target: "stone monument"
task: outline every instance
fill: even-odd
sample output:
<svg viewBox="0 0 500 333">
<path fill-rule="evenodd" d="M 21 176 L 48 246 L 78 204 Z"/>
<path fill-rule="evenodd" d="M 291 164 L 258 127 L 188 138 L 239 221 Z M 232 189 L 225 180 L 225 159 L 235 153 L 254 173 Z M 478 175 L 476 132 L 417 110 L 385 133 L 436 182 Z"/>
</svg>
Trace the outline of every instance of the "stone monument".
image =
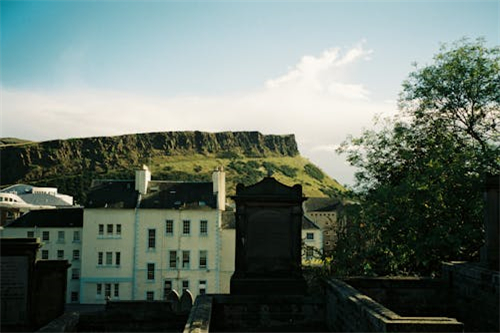
<svg viewBox="0 0 500 333">
<path fill-rule="evenodd" d="M 302 188 L 299 184 L 291 187 L 285 185 L 270 177 L 266 177 L 260 182 L 250 186 L 238 184 L 236 190 L 236 195 L 232 197 L 236 204 L 236 233 L 235 272 L 231 278 L 230 289 L 231 294 L 244 295 L 304 295 L 306 288 L 305 280 L 302 276 L 301 263 L 301 239 L 302 203 L 306 198 L 302 196 Z"/>
</svg>

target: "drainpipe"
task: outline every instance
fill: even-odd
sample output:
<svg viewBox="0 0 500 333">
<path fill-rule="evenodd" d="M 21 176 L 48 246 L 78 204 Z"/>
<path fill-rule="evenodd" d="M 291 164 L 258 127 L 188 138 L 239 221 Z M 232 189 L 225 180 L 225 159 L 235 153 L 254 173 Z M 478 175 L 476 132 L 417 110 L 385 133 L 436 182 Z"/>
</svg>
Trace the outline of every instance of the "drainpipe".
<svg viewBox="0 0 500 333">
<path fill-rule="evenodd" d="M 221 229 L 220 224 L 221 214 L 221 210 L 217 208 L 216 213 L 216 253 L 215 260 L 216 258 L 215 267 L 215 277 L 216 293 L 220 293 L 220 266 L 221 244 L 221 234 L 220 236 Z"/>
<path fill-rule="evenodd" d="M 134 213 L 134 232 L 133 261 L 132 270 L 133 268 L 132 277 L 132 300 L 136 300 L 136 284 L 137 262 L 138 251 L 139 223 L 139 208 L 141 200 L 141 195 L 139 192 L 137 202 Z"/>
</svg>

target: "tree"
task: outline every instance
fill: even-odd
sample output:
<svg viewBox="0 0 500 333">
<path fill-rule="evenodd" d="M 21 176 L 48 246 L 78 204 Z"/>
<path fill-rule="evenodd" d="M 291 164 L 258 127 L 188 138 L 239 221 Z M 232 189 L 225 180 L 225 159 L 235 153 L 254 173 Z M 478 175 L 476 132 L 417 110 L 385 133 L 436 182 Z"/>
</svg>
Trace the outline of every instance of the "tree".
<svg viewBox="0 0 500 333">
<path fill-rule="evenodd" d="M 400 96 L 400 109 L 415 120 L 415 124 L 441 121 L 449 130 L 457 133 L 479 145 L 483 151 L 489 149 L 488 145 L 494 142 L 498 145 L 500 137 L 500 75 L 500 47 L 486 48 L 482 39 L 470 42 L 465 38 L 452 45 L 450 50 L 445 44 L 434 58 L 435 63 L 420 69 L 415 63 L 416 69 L 403 84 L 403 90 Z"/>
<path fill-rule="evenodd" d="M 337 151 L 346 154 L 349 162 L 358 168 L 356 194 L 359 205 L 357 209 L 346 210 L 343 216 L 345 230 L 341 233 L 333 264 L 340 274 L 410 274 L 417 275 L 438 274 L 442 260 L 470 260 L 475 258 L 482 243 L 482 201 L 481 184 L 486 172 L 500 172 L 498 129 L 496 125 L 500 108 L 500 56 L 497 48 L 487 49 L 481 40 L 471 42 L 463 39 L 450 50 L 442 47 L 433 64 L 412 72 L 404 83 L 400 99 L 400 115 L 388 121 L 380 131 L 367 130 L 359 138 L 349 137 Z M 354 252 L 341 247 L 356 243 Z"/>
</svg>

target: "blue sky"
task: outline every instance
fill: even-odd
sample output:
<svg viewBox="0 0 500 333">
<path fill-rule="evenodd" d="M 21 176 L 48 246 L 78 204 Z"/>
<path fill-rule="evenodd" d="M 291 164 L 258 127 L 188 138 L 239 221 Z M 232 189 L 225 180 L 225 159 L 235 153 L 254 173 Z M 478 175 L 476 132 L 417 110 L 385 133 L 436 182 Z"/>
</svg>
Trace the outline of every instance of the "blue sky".
<svg viewBox="0 0 500 333">
<path fill-rule="evenodd" d="M 431 62 L 441 43 L 450 43 L 464 37 L 485 37 L 488 46 L 499 45 L 499 1 L 175 1 L 2 1 L 0 5 L 1 23 L 0 48 L 1 90 L 0 137 L 17 137 L 34 140 L 121 134 L 140 132 L 182 130 L 255 130 L 273 134 L 295 133 L 301 153 L 342 183 L 352 183 L 353 169 L 347 166 L 342 156 L 336 156 L 333 150 L 349 134 L 359 134 L 363 128 L 372 127 L 374 115 L 390 115 L 397 112 L 396 102 L 401 83 L 412 69 L 412 61 L 424 65 Z"/>
</svg>

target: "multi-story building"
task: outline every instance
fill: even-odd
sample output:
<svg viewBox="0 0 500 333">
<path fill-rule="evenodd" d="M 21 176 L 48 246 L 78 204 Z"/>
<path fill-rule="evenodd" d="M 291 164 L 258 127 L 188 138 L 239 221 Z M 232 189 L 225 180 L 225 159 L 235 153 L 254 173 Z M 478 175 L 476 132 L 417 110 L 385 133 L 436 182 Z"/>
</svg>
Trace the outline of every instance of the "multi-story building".
<svg viewBox="0 0 500 333">
<path fill-rule="evenodd" d="M 174 290 L 180 294 L 188 288 L 194 297 L 199 294 L 224 292 L 227 282 L 221 271 L 221 230 L 222 214 L 225 209 L 225 176 L 222 170 L 214 171 L 212 182 L 190 182 L 152 181 L 149 170 L 145 167 L 137 172 L 135 181 L 104 181 L 94 187 L 90 192 L 84 214 L 84 236 L 86 240 L 83 248 L 84 264 L 83 262 L 81 285 L 83 303 L 100 303 L 108 299 L 135 300 L 161 300 L 170 292 Z"/>
<path fill-rule="evenodd" d="M 57 188 L 47 187 L 35 187 L 30 185 L 20 184 L 16 184 L 0 190 L 0 226 L 19 218 L 23 214 L 29 211 L 39 209 L 54 209 L 60 207 L 73 206 L 73 198 L 67 195 L 59 194 Z"/>
<path fill-rule="evenodd" d="M 305 217 L 314 222 L 322 231 L 322 246 L 324 253 L 328 255 L 333 249 L 337 241 L 337 235 L 339 226 L 337 217 L 341 204 L 338 199 L 325 197 L 309 197 L 303 204 L 303 208 Z"/>
<path fill-rule="evenodd" d="M 72 266 L 68 269 L 66 301 L 68 303 L 80 302 L 80 282 L 82 255 L 82 238 L 83 208 L 65 208 L 30 211 L 14 221 L 4 226 L 2 233 L 2 237 L 11 238 L 39 238 L 42 245 L 37 255 L 37 260 L 67 260 Z"/>
</svg>

